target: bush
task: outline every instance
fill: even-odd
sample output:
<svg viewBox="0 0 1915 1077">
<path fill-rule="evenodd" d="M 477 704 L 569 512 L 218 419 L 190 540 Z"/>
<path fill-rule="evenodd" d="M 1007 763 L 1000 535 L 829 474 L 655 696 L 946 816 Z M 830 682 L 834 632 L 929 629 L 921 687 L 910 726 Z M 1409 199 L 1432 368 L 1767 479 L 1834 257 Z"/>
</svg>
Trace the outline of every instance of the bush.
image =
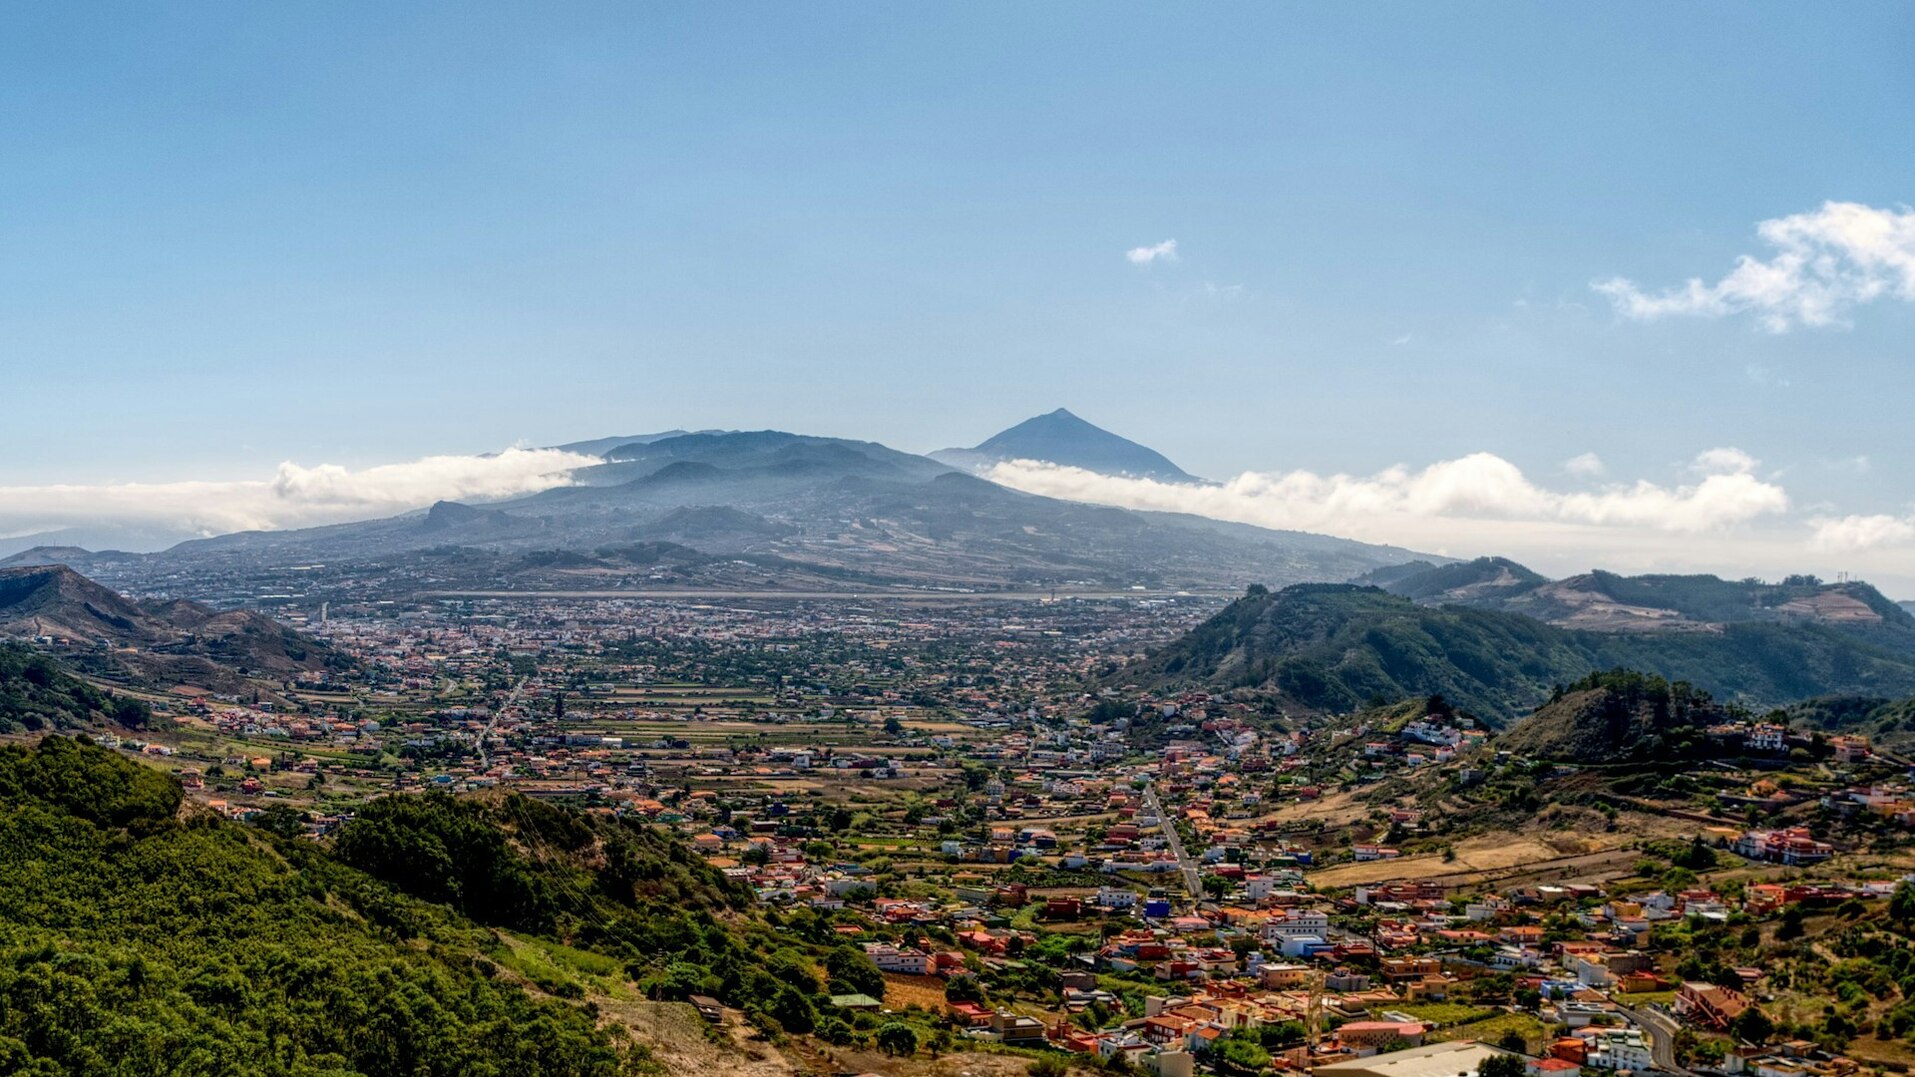
<svg viewBox="0 0 1915 1077">
<path fill-rule="evenodd" d="M 852 1043 L 855 1038 L 852 1028 L 843 1020 L 835 1016 L 824 1016 L 817 1020 L 814 1031 L 817 1037 L 833 1045 L 843 1046 Z"/>
<path fill-rule="evenodd" d="M 876 1045 L 887 1054 L 901 1057 L 914 1055 L 918 1047 L 918 1034 L 910 1025 L 900 1022 L 890 1022 L 883 1025 L 877 1030 Z"/>
<path fill-rule="evenodd" d="M 1028 1070 L 1029 1077 L 1064 1077 L 1068 1070 L 1068 1066 L 1066 1062 L 1054 1056 L 1046 1056 L 1038 1059 L 1031 1064 Z"/>
</svg>

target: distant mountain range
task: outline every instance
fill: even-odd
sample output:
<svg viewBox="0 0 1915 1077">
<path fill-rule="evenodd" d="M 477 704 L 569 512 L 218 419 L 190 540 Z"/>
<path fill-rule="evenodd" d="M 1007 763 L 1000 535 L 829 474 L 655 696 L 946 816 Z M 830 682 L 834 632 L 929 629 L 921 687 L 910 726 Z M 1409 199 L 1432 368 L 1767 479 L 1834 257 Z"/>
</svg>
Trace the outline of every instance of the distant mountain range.
<svg viewBox="0 0 1915 1077">
<path fill-rule="evenodd" d="M 551 447 L 560 450 L 590 456 L 603 456 L 626 445 L 647 444 L 664 439 L 681 436 L 691 432 L 680 428 L 656 433 L 608 437 L 564 444 Z M 714 434 L 724 432 L 716 430 L 704 430 L 697 433 Z"/>
<path fill-rule="evenodd" d="M 930 457 L 951 466 L 982 473 L 1000 462 L 1023 459 L 1074 467 L 1102 474 L 1152 479 L 1172 483 L 1195 483 L 1203 481 L 1182 470 L 1158 452 L 1093 425 L 1061 407 L 1055 411 L 1026 420 L 995 435 L 975 447 L 946 449 L 931 453 Z"/>
<path fill-rule="evenodd" d="M 8 557 L 31 549 L 51 547 L 148 552 L 163 550 L 194 536 L 187 531 L 159 528 L 101 525 L 65 528 L 0 539 L 0 558 Z"/>
<path fill-rule="evenodd" d="M 1413 562 L 1379 569 L 1351 582 L 1373 585 L 1424 605 L 1459 605 L 1524 614 L 1557 626 L 1608 632 L 1710 632 L 1736 622 L 1806 623 L 1867 628 L 1915 622 L 1905 604 L 1893 602 L 1864 582 L 1829 584 L 1813 577 L 1795 576 L 1773 584 L 1755 580 L 1729 581 L 1710 575 L 1650 575 L 1627 577 L 1600 570 L 1553 581 L 1505 558 L 1489 557 L 1440 565 Z"/>
<path fill-rule="evenodd" d="M 1884 699 L 1915 695 L 1915 617 L 1863 584 L 1729 582 L 1710 577 L 1622 577 L 1602 572 L 1551 583 L 1511 561 L 1485 561 L 1370 574 L 1390 587 L 1304 584 L 1278 591 L 1255 589 L 1147 660 L 1116 672 L 1109 682 L 1168 692 L 1191 686 L 1236 693 L 1300 712 L 1339 713 L 1407 697 L 1437 694 L 1495 723 L 1512 721 L 1549 697 L 1555 686 L 1576 682 L 1593 671 L 1624 667 L 1693 683 L 1724 701 L 1765 708 L 1832 694 Z"/>
<path fill-rule="evenodd" d="M 573 471 L 572 484 L 523 498 L 477 506 L 446 502 L 393 518 L 286 531 L 248 532 L 191 540 L 150 556 L 36 548 L 0 564 L 65 563 L 117 586 L 241 603 L 260 593 L 323 594 L 326 583 L 349 576 L 400 593 L 428 590 L 623 589 L 853 590 L 907 588 L 956 590 L 1125 589 L 1235 591 L 1252 582 L 1280 585 L 1305 580 L 1337 580 L 1420 557 L 1401 549 L 1181 515 L 1095 506 L 1012 491 L 930 458 L 867 442 L 768 431 L 643 434 L 572 444 L 571 450 L 600 449 L 601 463 Z"/>
</svg>

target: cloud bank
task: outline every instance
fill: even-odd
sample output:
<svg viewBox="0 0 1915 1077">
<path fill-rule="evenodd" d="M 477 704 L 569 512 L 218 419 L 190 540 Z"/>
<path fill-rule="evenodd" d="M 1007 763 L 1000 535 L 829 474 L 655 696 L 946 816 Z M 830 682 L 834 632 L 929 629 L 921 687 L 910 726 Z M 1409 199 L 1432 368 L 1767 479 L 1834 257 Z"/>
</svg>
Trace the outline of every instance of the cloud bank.
<svg viewBox="0 0 1915 1077">
<path fill-rule="evenodd" d="M 1812 544 L 1818 550 L 1842 553 L 1915 545 L 1915 517 L 1901 517 L 1885 514 L 1851 515 L 1836 518 L 1818 518 L 1812 521 L 1815 529 Z"/>
<path fill-rule="evenodd" d="M 331 464 L 308 467 L 285 461 L 269 479 L 253 480 L 0 487 L 0 533 L 19 534 L 99 524 L 135 524 L 201 534 L 307 526 L 390 515 L 426 506 L 438 500 L 485 500 L 527 494 L 569 483 L 570 470 L 602 462 L 596 458 L 558 450 L 513 448 L 490 456 L 436 456 L 355 470 Z"/>
<path fill-rule="evenodd" d="M 1132 265 L 1147 266 L 1157 262 L 1175 262 L 1179 260 L 1177 241 L 1173 238 L 1153 245 L 1136 247 L 1127 251 L 1125 257 Z"/>
<path fill-rule="evenodd" d="M 1610 485 L 1594 492 L 1556 492 L 1537 485 L 1510 462 L 1486 451 L 1416 469 L 1397 466 L 1370 476 L 1321 475 L 1305 470 L 1277 473 L 1246 472 L 1220 485 L 1189 485 L 1107 475 L 1043 462 L 1020 460 L 997 464 L 988 477 L 1017 489 L 1076 500 L 1189 513 L 1276 528 L 1356 533 L 1398 532 L 1404 525 L 1444 519 L 1545 522 L 1648 529 L 1694 534 L 1722 530 L 1789 510 L 1786 490 L 1752 474 L 1757 461 L 1736 449 L 1712 449 L 1698 456 L 1693 466 L 1706 473 L 1697 483 L 1667 487 L 1646 481 Z"/>
<path fill-rule="evenodd" d="M 1796 326 L 1823 327 L 1845 325 L 1853 308 L 1885 297 L 1915 303 L 1915 211 L 1883 209 L 1858 203 L 1829 201 L 1815 211 L 1762 221 L 1756 232 L 1776 252 L 1767 259 L 1743 254 L 1729 273 L 1712 284 L 1693 277 L 1680 286 L 1651 294 L 1623 276 L 1592 282 L 1592 288 L 1608 297 L 1622 316 L 1642 321 L 1677 315 L 1716 317 L 1749 312 L 1767 331 L 1779 333 Z"/>
</svg>

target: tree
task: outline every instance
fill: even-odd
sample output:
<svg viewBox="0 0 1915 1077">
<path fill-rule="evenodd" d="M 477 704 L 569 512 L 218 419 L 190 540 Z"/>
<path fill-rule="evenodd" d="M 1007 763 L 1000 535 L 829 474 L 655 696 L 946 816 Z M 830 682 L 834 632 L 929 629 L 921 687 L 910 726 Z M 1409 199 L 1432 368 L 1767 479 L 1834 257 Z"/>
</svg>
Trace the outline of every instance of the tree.
<svg viewBox="0 0 1915 1077">
<path fill-rule="evenodd" d="M 1254 1040 L 1234 1034 L 1220 1041 L 1216 1054 L 1218 1072 L 1229 1077 L 1246 1077 L 1260 1072 L 1270 1064 L 1270 1055 Z"/>
<path fill-rule="evenodd" d="M 1479 1063 L 1477 1070 L 1478 1077 L 1525 1077 L 1526 1065 L 1522 1056 L 1518 1054 L 1500 1053 L 1484 1059 Z"/>
<path fill-rule="evenodd" d="M 1803 918 L 1803 912 L 1800 906 L 1791 905 L 1784 910 L 1776 934 L 1777 940 L 1786 941 L 1800 938 L 1804 935 Z"/>
<path fill-rule="evenodd" d="M 883 1024 L 876 1033 L 876 1044 L 884 1053 L 896 1056 L 910 1056 L 916 1053 L 918 1046 L 918 1035 L 910 1025 L 896 1021 Z"/>
<path fill-rule="evenodd" d="M 1695 871 L 1704 871 L 1714 868 L 1717 864 L 1717 857 L 1714 851 L 1702 843 L 1700 836 L 1693 837 L 1689 846 L 1679 851 L 1671 860 L 1675 866 Z"/>
<path fill-rule="evenodd" d="M 969 974 L 958 974 L 950 977 L 945 984 L 945 995 L 948 1002 L 965 1002 L 984 1003 L 985 995 L 977 977 Z"/>
<path fill-rule="evenodd" d="M 799 989 L 790 983 L 781 984 L 766 1010 L 786 1032 L 797 1034 L 810 1033 L 815 1026 L 816 1016 L 811 1003 Z"/>
<path fill-rule="evenodd" d="M 1774 1033 L 1774 1024 L 1757 1006 L 1749 1006 L 1734 1022 L 1731 1030 L 1740 1039 L 1746 1042 L 1759 1045 L 1766 1043 Z"/>
<path fill-rule="evenodd" d="M 1268 1049 L 1282 1048 L 1302 1043 L 1307 1035 L 1307 1028 L 1302 1021 L 1294 1020 L 1286 1020 L 1280 1022 L 1259 1026 L 1256 1031 L 1261 1045 Z"/>
<path fill-rule="evenodd" d="M 1030 1077 L 1065 1077 L 1069 1067 L 1065 1061 L 1054 1056 L 1045 1056 L 1032 1063 L 1027 1071 Z"/>
<path fill-rule="evenodd" d="M 885 981 L 882 973 L 862 950 L 849 946 L 839 946 L 831 952 L 826 961 L 826 969 L 831 991 L 838 994 L 859 993 L 882 999 L 885 992 Z"/>
<path fill-rule="evenodd" d="M 305 832 L 305 826 L 299 812 L 285 805 L 271 805 L 251 820 L 253 825 L 286 838 L 301 837 Z"/>
<path fill-rule="evenodd" d="M 1504 1050 L 1516 1053 L 1528 1053 L 1528 1043 L 1526 1038 L 1519 1030 L 1509 1029 L 1498 1041 L 1497 1045 Z"/>
<path fill-rule="evenodd" d="M 1888 914 L 1891 920 L 1901 925 L 1907 925 L 1915 921 L 1915 885 L 1906 881 L 1899 883 L 1889 901 Z"/>
</svg>

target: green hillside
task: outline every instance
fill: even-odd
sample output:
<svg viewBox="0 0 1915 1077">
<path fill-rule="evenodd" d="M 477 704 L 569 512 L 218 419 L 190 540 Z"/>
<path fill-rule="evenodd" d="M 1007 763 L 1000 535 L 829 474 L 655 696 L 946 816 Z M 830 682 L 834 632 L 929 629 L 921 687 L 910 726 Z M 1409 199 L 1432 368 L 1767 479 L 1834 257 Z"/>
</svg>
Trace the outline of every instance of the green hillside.
<svg viewBox="0 0 1915 1077">
<path fill-rule="evenodd" d="M 1835 696 L 1808 700 L 1787 709 L 1790 723 L 1812 730 L 1864 734 L 1878 747 L 1905 752 L 1915 748 L 1915 698 L 1892 700 L 1868 696 Z"/>
<path fill-rule="evenodd" d="M 484 936 L 446 911 L 408 899 L 324 856 L 317 847 L 209 818 L 177 819 L 181 791 L 173 780 L 105 750 L 53 736 L 35 748 L 0 749 L 0 1068 L 0 1072 L 39 1075 L 264 1074 L 339 1077 L 350 1074 L 589 1075 L 622 1073 L 626 1054 L 577 1006 L 539 999 L 494 975 L 478 953 Z"/>
<path fill-rule="evenodd" d="M 1159 688 L 1200 687 L 1259 693 L 1279 705 L 1323 712 L 1349 712 L 1375 701 L 1441 694 L 1463 709 L 1497 722 L 1508 722 L 1545 701 L 1557 685 L 1572 683 L 1597 670 L 1626 667 L 1693 684 L 1720 699 L 1753 707 L 1776 706 L 1818 695 L 1845 693 L 1887 697 L 1915 694 L 1915 654 L 1828 626 L 1743 622 L 1707 632 L 1620 634 L 1558 628 L 1519 614 L 1453 605 L 1431 607 L 1373 588 L 1342 585 L 1301 585 L 1274 592 L 1255 588 L 1178 641 L 1114 675 L 1113 681 Z"/>
<path fill-rule="evenodd" d="M 843 945 L 828 920 L 809 909 L 760 913 L 743 891 L 666 831 L 508 794 L 391 796 L 369 803 L 326 844 L 308 840 L 289 809 L 271 809 L 249 827 L 187 807 L 174 778 L 83 740 L 49 735 L 36 746 L 0 747 L 0 1074 L 119 1076 L 155 1073 L 382 1077 L 661 1074 L 631 1003 L 712 994 L 767 1033 L 808 1033 L 834 1015 L 830 993 L 883 992 L 883 979 L 862 951 Z"/>
<path fill-rule="evenodd" d="M 0 733 L 77 728 L 108 717 L 134 729 L 142 726 L 151 718 L 147 708 L 138 701 L 104 692 L 68 674 L 57 661 L 16 646 L 0 644 Z"/>
<path fill-rule="evenodd" d="M 1498 748 L 1541 759 L 1589 764 L 1635 763 L 1690 758 L 1704 743 L 1703 729 L 1728 717 L 1707 694 L 1685 684 L 1621 669 L 1592 674 L 1566 687 L 1536 711 L 1516 722 L 1496 742 Z"/>
</svg>

